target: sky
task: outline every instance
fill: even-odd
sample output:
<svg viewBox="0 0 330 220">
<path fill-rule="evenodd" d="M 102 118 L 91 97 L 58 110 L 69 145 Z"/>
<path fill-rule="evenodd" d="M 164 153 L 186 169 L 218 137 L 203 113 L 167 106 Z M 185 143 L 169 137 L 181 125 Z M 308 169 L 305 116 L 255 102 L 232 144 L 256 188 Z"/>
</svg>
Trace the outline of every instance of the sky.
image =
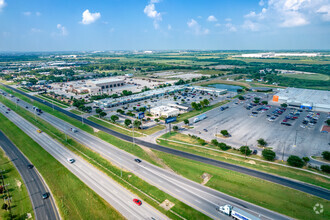
<svg viewBox="0 0 330 220">
<path fill-rule="evenodd" d="M 0 0 L 0 51 L 94 51 L 117 50 L 179 50 L 188 49 L 211 50 L 301 50 L 326 50 L 330 49 L 330 0 L 92 0 Z"/>
</svg>

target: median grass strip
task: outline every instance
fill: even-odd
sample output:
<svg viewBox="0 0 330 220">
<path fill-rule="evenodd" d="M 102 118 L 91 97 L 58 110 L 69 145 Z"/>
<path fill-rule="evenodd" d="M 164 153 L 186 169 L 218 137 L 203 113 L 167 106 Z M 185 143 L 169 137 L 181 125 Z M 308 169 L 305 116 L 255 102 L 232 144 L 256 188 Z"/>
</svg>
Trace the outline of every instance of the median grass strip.
<svg viewBox="0 0 330 220">
<path fill-rule="evenodd" d="M 189 119 L 200 114 L 204 113 L 213 109 L 221 106 L 231 101 L 227 100 L 224 100 L 226 101 L 219 102 L 213 105 L 207 106 L 199 110 L 193 110 L 189 112 L 184 113 L 178 116 L 177 120 L 178 121 L 174 123 L 178 123 L 184 121 L 185 119 Z"/>
<path fill-rule="evenodd" d="M 34 121 L 33 114 L 22 108 L 14 109 L 13 110 L 33 124 L 64 145 L 69 149 L 86 160 L 128 189 L 137 195 L 145 201 L 172 219 L 180 219 L 177 215 L 187 219 L 208 219 L 208 217 L 175 198 L 153 186 L 133 174 L 133 173 L 122 170 L 108 161 L 98 153 L 70 138 L 66 138 L 64 133 L 63 133 L 42 119 L 38 117 L 37 121 Z M 101 131 L 96 133 L 96 135 L 101 137 L 105 140 L 114 145 L 119 146 L 129 152 L 134 152 L 138 157 L 143 158 L 159 166 L 159 165 L 152 160 L 140 147 L 131 143 L 123 141 Z M 175 204 L 171 211 L 167 211 L 158 205 L 166 199 L 169 200 Z M 5 105 L 11 108 L 15 107 L 14 103 L 8 100 L 1 100 Z M 121 174 L 123 178 L 120 178 Z"/>
<path fill-rule="evenodd" d="M 71 112 L 77 115 L 82 115 L 85 113 L 74 109 L 71 110 L 68 110 Z"/>
<path fill-rule="evenodd" d="M 323 199 L 289 188 L 246 175 L 236 172 L 205 164 L 195 161 L 168 154 L 161 152 L 155 151 L 156 154 L 170 167 L 179 174 L 198 183 L 202 183 L 203 181 L 202 175 L 206 173 L 211 175 L 211 179 L 206 184 L 206 186 L 227 194 L 266 208 L 292 217 L 298 219 L 304 219 L 308 220 L 313 219 L 330 219 L 330 201 Z M 322 204 L 324 208 L 323 214 L 316 214 L 313 210 L 313 208 L 316 203 Z"/>
<path fill-rule="evenodd" d="M 65 104 L 55 99 L 51 98 L 47 96 L 41 95 L 34 95 L 39 98 L 47 101 L 61 108 L 66 108 L 70 106 L 67 104 Z"/>
<path fill-rule="evenodd" d="M 11 204 L 10 202 L 11 207 L 10 211 L 0 208 L 0 219 L 27 219 L 28 213 L 34 220 L 34 213 L 31 201 L 26 187 L 19 173 L 14 165 L 6 155 L 4 151 L 0 148 L 0 186 L 2 182 L 1 175 L 2 174 L 4 178 L 4 184 L 6 185 L 9 192 L 9 196 L 11 197 Z M 3 207 L 4 203 L 4 194 L 0 194 L 0 207 Z"/>
<path fill-rule="evenodd" d="M 242 166 L 261 171 L 298 180 L 304 182 L 330 189 L 330 183 L 329 178 L 324 177 L 316 175 L 315 174 L 292 168 L 269 163 L 256 160 L 251 160 L 250 156 L 245 159 L 241 157 L 225 153 L 218 148 L 210 144 L 205 145 L 203 146 L 199 144 L 197 140 L 187 135 L 175 132 L 171 132 L 171 134 L 168 133 L 161 136 L 162 139 L 158 139 L 158 144 L 167 147 L 187 152 L 225 162 Z M 183 142 L 209 148 L 209 149 L 201 148 L 201 147 L 183 144 Z M 253 155 L 252 158 L 262 159 L 258 156 Z M 178 141 L 182 143 L 171 142 L 166 140 Z M 219 150 L 221 151 L 215 151 L 210 149 L 215 149 Z M 238 152 L 234 150 L 231 150 L 231 152 Z"/>
<path fill-rule="evenodd" d="M 87 186 L 47 152 L 38 144 L 21 130 L 17 126 L 0 113 L 0 128 L 7 128 L 2 130 L 34 165 L 38 170 L 50 188 L 58 208 L 63 219 L 124 219 L 122 215 L 118 212 L 104 200 Z"/>
</svg>

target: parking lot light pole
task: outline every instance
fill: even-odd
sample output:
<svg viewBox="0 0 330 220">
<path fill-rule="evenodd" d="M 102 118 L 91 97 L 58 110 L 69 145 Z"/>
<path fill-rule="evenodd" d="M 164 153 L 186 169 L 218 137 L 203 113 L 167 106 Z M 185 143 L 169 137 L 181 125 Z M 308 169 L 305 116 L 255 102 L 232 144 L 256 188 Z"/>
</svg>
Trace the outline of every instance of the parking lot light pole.
<svg viewBox="0 0 330 220">
<path fill-rule="evenodd" d="M 282 159 L 282 163 L 284 161 L 284 157 L 285 145 L 283 145 Z"/>
</svg>

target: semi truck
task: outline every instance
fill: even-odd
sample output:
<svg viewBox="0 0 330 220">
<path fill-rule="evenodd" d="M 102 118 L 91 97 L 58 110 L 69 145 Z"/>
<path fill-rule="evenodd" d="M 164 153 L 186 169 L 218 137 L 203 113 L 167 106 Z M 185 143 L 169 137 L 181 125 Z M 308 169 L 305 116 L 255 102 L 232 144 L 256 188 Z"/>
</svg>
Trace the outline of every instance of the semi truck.
<svg viewBox="0 0 330 220">
<path fill-rule="evenodd" d="M 259 220 L 261 219 L 257 217 L 238 208 L 234 207 L 230 205 L 225 205 L 223 206 L 218 206 L 217 209 L 220 212 L 232 217 L 232 218 L 240 220 Z"/>
<path fill-rule="evenodd" d="M 206 116 L 207 115 L 203 114 L 198 116 L 193 120 L 194 123 L 198 123 L 197 122 L 202 120 L 206 118 Z"/>
</svg>

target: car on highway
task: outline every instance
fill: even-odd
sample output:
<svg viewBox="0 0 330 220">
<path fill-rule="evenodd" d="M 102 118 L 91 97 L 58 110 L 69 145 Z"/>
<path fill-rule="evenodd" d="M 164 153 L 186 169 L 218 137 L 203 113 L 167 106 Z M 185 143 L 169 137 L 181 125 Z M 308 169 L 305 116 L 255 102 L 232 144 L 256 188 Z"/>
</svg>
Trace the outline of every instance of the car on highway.
<svg viewBox="0 0 330 220">
<path fill-rule="evenodd" d="M 28 164 L 27 167 L 28 169 L 32 169 L 34 166 L 32 164 Z"/>
<path fill-rule="evenodd" d="M 37 131 L 38 133 L 42 133 L 42 130 L 38 129 Z"/>
<path fill-rule="evenodd" d="M 133 202 L 139 206 L 143 205 L 142 204 L 142 202 L 141 201 L 137 199 L 133 199 Z"/>
<path fill-rule="evenodd" d="M 51 195 L 47 192 L 42 194 L 42 198 L 45 199 L 49 198 L 49 195 Z"/>
<path fill-rule="evenodd" d="M 67 158 L 67 161 L 72 164 L 73 163 L 75 162 L 75 159 L 71 158 Z"/>
<path fill-rule="evenodd" d="M 202 129 L 206 132 L 208 132 L 208 130 L 206 129 Z"/>
<path fill-rule="evenodd" d="M 140 163 L 143 161 L 137 158 L 133 160 L 136 161 L 134 162 Z"/>
<path fill-rule="evenodd" d="M 27 106 L 24 108 L 28 109 L 30 107 Z"/>
</svg>

